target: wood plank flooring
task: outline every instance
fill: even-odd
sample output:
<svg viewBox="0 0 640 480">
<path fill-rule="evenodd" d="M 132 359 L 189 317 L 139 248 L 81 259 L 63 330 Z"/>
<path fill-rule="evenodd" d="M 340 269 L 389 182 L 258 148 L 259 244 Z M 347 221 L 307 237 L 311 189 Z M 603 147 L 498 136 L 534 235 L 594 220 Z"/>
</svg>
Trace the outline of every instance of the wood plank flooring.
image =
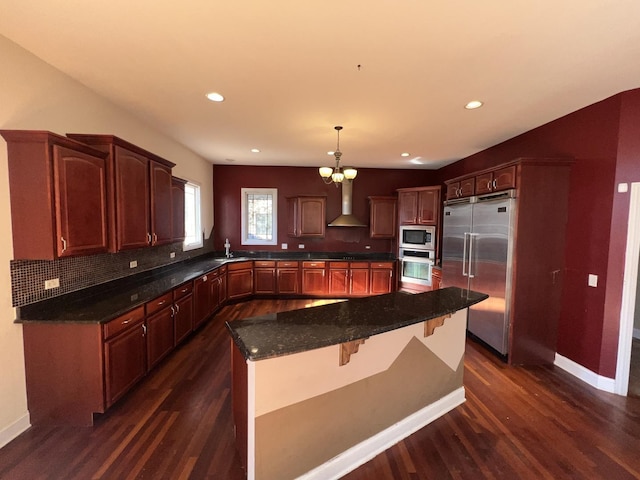
<svg viewBox="0 0 640 480">
<path fill-rule="evenodd" d="M 622 397 L 597 391 L 554 367 L 509 367 L 474 343 L 468 341 L 464 377 L 467 399 L 463 405 L 394 446 L 344 477 L 348 480 L 491 479 L 640 479 L 640 398 Z M 97 417 L 93 428 L 33 427 L 0 450 L 0 479 L 210 479 L 233 480 L 245 478 L 234 445 L 230 398 L 229 338 L 223 325 L 224 320 L 301 307 L 310 302 L 302 300 L 258 300 L 227 307 L 147 376 L 145 380 L 108 412 Z"/>
</svg>

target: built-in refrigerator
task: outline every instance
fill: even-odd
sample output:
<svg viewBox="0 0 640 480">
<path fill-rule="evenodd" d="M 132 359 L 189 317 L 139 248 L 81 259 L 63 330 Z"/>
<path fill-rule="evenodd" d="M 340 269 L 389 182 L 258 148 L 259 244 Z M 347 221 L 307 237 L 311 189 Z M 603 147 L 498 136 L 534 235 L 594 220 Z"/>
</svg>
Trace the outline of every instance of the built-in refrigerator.
<svg viewBox="0 0 640 480">
<path fill-rule="evenodd" d="M 514 189 L 503 192 L 445 202 L 443 221 L 442 272 L 443 281 L 446 286 L 455 286 L 488 294 L 488 299 L 469 308 L 467 330 L 505 357 L 509 352 L 510 298 L 513 289 L 511 284 L 514 249 L 514 223 L 517 200 Z"/>
</svg>

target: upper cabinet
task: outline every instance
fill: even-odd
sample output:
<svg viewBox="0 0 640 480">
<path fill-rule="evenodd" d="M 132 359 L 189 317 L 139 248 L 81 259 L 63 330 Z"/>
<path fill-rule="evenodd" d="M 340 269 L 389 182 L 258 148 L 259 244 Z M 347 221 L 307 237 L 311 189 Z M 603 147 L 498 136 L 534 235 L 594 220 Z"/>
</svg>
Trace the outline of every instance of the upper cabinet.
<svg viewBox="0 0 640 480">
<path fill-rule="evenodd" d="M 172 177 L 171 191 L 172 209 L 172 242 L 182 242 L 185 237 L 185 185 L 187 181 L 176 177 Z"/>
<path fill-rule="evenodd" d="M 115 251 L 165 244 L 172 242 L 172 183 L 171 170 L 174 164 L 113 135 L 100 135 L 68 134 L 69 137 L 92 146 L 109 154 L 110 204 L 110 223 L 112 227 L 111 242 Z"/>
<path fill-rule="evenodd" d="M 370 238 L 393 238 L 396 236 L 397 224 L 397 202 L 396 197 L 382 196 L 369 196 L 370 206 Z"/>
<path fill-rule="evenodd" d="M 108 252 L 107 173 L 106 154 L 64 137 L 45 131 L 17 131 L 1 130 L 1 134 L 7 142 L 14 258 L 26 260 L 51 260 L 68 256 Z"/>
<path fill-rule="evenodd" d="M 446 186 L 446 200 L 468 197 L 474 195 L 480 195 L 508 189 L 516 188 L 517 179 L 516 176 L 517 172 L 515 164 L 510 166 L 485 170 L 477 173 L 471 176 L 459 177 L 445 182 Z"/>
<path fill-rule="evenodd" d="M 400 225 L 437 225 L 439 220 L 441 204 L 440 206 L 441 186 L 432 186 L 430 187 L 422 187 L 416 188 L 398 189 L 398 212 Z"/>
<path fill-rule="evenodd" d="M 323 238 L 325 235 L 326 219 L 326 197 L 322 196 L 297 196 L 295 197 L 287 197 L 288 221 L 288 235 L 292 237 L 314 237 Z"/>
</svg>

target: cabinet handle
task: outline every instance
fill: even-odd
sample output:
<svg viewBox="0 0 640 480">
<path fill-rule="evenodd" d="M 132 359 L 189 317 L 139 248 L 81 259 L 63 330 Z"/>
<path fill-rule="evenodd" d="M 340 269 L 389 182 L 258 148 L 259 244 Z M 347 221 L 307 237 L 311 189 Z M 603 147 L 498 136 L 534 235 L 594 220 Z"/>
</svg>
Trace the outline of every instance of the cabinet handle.
<svg viewBox="0 0 640 480">
<path fill-rule="evenodd" d="M 126 320 L 122 321 L 121 325 L 125 325 L 129 323 L 133 320 L 133 317 L 131 317 Z"/>
<path fill-rule="evenodd" d="M 62 238 L 61 236 L 62 248 L 62 252 L 65 252 L 67 248 L 67 243 L 63 236 Z"/>
<path fill-rule="evenodd" d="M 497 181 L 495 178 L 492 182 L 492 188 L 495 189 L 497 185 Z"/>
<path fill-rule="evenodd" d="M 394 277 L 393 276 L 393 271 L 391 270 L 389 271 L 390 275 L 390 278 Z"/>
<path fill-rule="evenodd" d="M 143 336 L 146 336 L 147 332 L 147 328 L 146 324 L 143 323 L 142 326 L 143 332 Z"/>
<path fill-rule="evenodd" d="M 181 290 L 181 293 L 184 293 L 188 292 L 189 289 L 187 288 L 185 288 Z"/>
<path fill-rule="evenodd" d="M 175 304 L 177 305 L 174 305 L 176 310 L 175 309 L 176 314 L 179 313 L 179 305 Z"/>
<path fill-rule="evenodd" d="M 208 280 L 207 274 L 206 276 L 205 274 L 202 278 L 202 281 L 205 282 Z"/>
<path fill-rule="evenodd" d="M 157 242 L 157 234 L 155 233 L 153 233 L 153 244 L 154 246 Z"/>
<path fill-rule="evenodd" d="M 161 300 L 163 301 L 158 302 L 158 306 L 161 306 L 166 303 L 166 300 Z"/>
<path fill-rule="evenodd" d="M 177 312 L 175 311 L 177 310 L 175 310 L 173 305 L 170 306 L 171 312 L 171 316 L 174 317 Z"/>
<path fill-rule="evenodd" d="M 490 181 L 488 181 L 487 185 L 487 189 L 490 190 L 492 190 L 492 182 Z"/>
<path fill-rule="evenodd" d="M 148 231 L 147 233 L 147 243 L 150 244 L 151 244 L 151 235 Z"/>
</svg>

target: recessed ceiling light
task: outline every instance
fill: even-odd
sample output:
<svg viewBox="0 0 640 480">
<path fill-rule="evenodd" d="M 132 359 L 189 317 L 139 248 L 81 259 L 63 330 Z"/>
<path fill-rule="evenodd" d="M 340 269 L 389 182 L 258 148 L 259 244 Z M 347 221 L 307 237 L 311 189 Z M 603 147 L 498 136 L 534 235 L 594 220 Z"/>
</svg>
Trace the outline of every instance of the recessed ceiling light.
<svg viewBox="0 0 640 480">
<path fill-rule="evenodd" d="M 260 153 L 260 150 L 256 148 L 252 148 L 251 151 L 253 153 Z"/>
<path fill-rule="evenodd" d="M 410 156 L 410 153 L 404 152 L 405 153 L 401 153 L 402 158 L 403 157 L 407 157 Z"/>
<path fill-rule="evenodd" d="M 411 163 L 419 165 L 423 164 L 422 160 L 421 162 L 421 157 L 416 157 L 412 159 L 411 158 L 410 163 Z"/>
<path fill-rule="evenodd" d="M 211 93 L 207 93 L 206 96 L 210 101 L 216 102 L 220 102 L 224 101 L 224 97 L 220 94 L 216 92 L 209 92 Z"/>
<path fill-rule="evenodd" d="M 483 102 L 476 100 L 474 100 L 469 102 L 465 105 L 465 109 L 470 109 L 468 110 L 474 109 L 481 108 L 479 107 L 483 106 Z"/>
</svg>

